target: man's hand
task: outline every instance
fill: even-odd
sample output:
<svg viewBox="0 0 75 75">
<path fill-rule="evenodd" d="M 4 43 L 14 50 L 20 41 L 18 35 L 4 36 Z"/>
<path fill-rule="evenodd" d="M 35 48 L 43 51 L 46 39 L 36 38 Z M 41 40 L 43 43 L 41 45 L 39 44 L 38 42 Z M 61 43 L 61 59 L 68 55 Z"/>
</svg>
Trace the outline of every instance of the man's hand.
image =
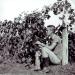
<svg viewBox="0 0 75 75">
<path fill-rule="evenodd" d="M 37 41 L 36 44 L 40 45 L 42 43 L 39 41 Z"/>
<path fill-rule="evenodd" d="M 44 44 L 39 41 L 37 41 L 36 44 L 43 46 L 45 46 L 45 44 Z"/>
</svg>

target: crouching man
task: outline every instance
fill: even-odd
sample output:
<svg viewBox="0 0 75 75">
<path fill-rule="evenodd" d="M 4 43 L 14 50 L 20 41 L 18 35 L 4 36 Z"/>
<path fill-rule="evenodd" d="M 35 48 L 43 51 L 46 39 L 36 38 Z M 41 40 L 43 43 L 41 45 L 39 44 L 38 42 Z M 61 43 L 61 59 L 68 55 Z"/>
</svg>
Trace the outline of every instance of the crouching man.
<svg viewBox="0 0 75 75">
<path fill-rule="evenodd" d="M 39 41 L 38 41 L 35 43 L 39 45 L 40 48 L 41 46 L 42 58 L 43 58 L 44 68 L 43 67 L 44 72 L 49 72 L 49 68 L 47 67 L 49 67 L 48 63 L 49 65 L 48 57 L 52 63 L 55 64 L 61 64 L 62 56 L 62 49 L 61 38 L 54 33 L 55 29 L 55 27 L 56 26 L 51 25 L 47 26 L 47 34 L 48 42 L 45 44 L 44 44 Z M 36 60 L 37 62 L 39 61 L 37 60 Z"/>
</svg>

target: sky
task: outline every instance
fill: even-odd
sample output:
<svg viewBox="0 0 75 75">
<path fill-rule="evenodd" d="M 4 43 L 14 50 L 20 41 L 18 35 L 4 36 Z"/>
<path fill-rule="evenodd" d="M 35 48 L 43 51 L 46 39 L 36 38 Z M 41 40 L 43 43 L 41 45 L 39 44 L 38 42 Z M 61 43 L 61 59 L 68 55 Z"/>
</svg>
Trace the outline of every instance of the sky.
<svg viewBox="0 0 75 75">
<path fill-rule="evenodd" d="M 26 12 L 29 11 L 29 12 L 35 10 L 36 9 L 40 9 L 45 5 L 47 5 L 51 3 L 51 4 L 56 0 L 0 0 L 0 19 L 12 19 L 20 14 L 21 12 L 26 11 Z"/>
<path fill-rule="evenodd" d="M 44 7 L 44 5 L 49 5 L 52 4 L 58 0 L 0 0 L 0 20 L 5 20 L 5 19 L 8 19 L 8 20 L 13 20 L 14 18 L 17 17 L 20 13 L 24 11 L 26 12 L 30 12 L 37 9 L 41 10 Z M 57 26 L 59 24 L 59 22 L 62 23 L 58 20 L 58 16 L 54 16 L 52 12 L 50 13 L 51 14 L 52 18 L 48 20 L 45 21 L 45 24 L 46 26 L 50 24 L 55 24 Z M 75 3 L 75 0 L 70 0 L 72 3 Z M 73 4 L 74 5 L 74 4 Z M 74 7 L 74 6 L 73 7 Z"/>
</svg>

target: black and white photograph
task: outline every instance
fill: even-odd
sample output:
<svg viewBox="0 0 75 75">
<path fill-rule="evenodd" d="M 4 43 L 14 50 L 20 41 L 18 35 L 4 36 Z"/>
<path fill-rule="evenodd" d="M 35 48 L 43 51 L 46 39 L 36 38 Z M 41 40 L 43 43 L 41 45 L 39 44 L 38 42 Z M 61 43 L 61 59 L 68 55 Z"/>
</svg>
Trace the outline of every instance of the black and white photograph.
<svg viewBox="0 0 75 75">
<path fill-rule="evenodd" d="M 75 75 L 75 0 L 0 0 L 0 75 Z"/>
</svg>

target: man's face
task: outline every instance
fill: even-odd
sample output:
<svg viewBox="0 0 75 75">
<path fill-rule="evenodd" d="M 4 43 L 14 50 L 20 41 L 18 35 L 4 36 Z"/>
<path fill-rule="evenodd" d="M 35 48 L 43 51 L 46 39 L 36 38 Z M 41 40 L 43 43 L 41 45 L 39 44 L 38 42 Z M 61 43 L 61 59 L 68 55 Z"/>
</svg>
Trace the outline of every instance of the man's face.
<svg viewBox="0 0 75 75">
<path fill-rule="evenodd" d="M 52 28 L 53 27 L 47 27 L 47 34 L 48 36 L 52 34 L 53 33 Z"/>
</svg>

